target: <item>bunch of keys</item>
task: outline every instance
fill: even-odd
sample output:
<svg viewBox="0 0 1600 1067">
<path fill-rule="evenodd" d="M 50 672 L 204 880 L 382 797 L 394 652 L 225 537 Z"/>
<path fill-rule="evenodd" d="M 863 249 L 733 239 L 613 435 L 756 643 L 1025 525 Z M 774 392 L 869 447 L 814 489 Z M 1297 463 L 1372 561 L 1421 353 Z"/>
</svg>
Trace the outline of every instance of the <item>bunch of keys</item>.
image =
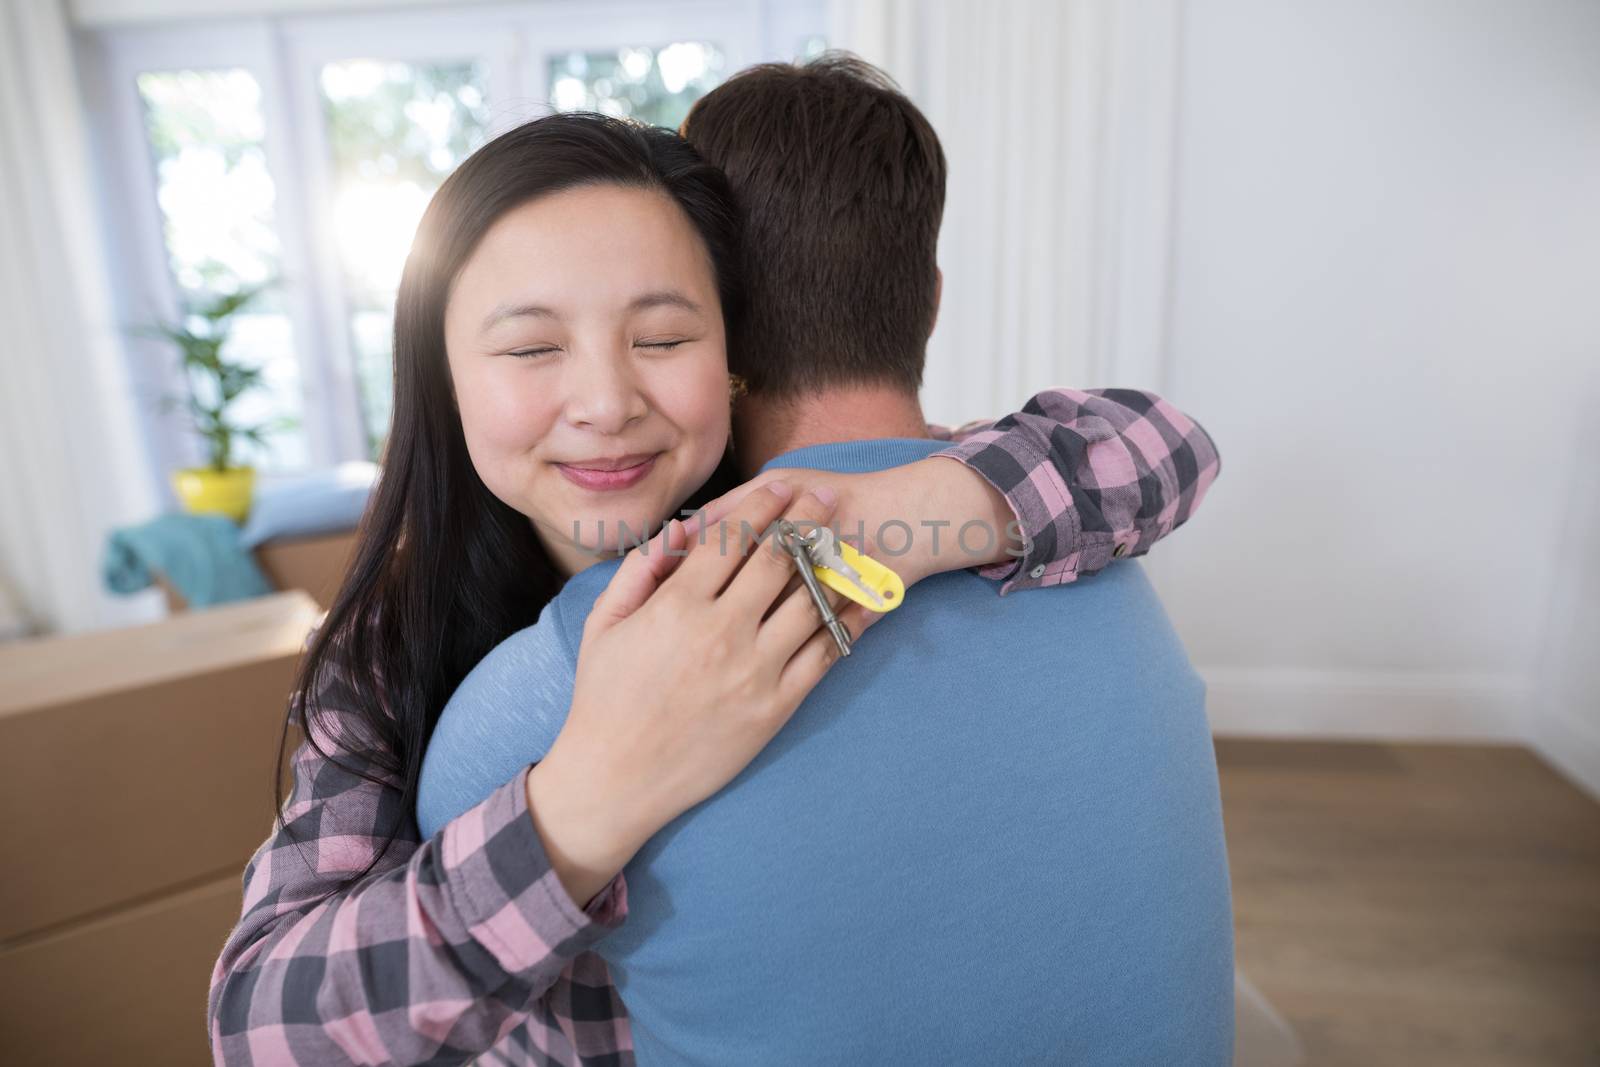
<svg viewBox="0 0 1600 1067">
<path fill-rule="evenodd" d="M 904 595 L 904 583 L 893 571 L 842 542 L 829 527 L 819 526 L 803 531 L 791 520 L 778 521 L 775 532 L 779 545 L 795 562 L 799 575 L 843 657 L 851 654 L 851 637 L 831 607 L 823 587 L 832 588 L 850 600 L 877 612 L 886 612 L 899 605 Z"/>
</svg>

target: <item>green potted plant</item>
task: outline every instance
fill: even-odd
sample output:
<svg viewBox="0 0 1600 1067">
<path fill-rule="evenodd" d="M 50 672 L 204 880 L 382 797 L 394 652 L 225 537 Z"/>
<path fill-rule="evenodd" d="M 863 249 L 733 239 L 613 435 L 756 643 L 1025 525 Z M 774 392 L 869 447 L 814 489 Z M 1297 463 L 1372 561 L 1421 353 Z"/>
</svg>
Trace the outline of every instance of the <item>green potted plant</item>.
<svg viewBox="0 0 1600 1067">
<path fill-rule="evenodd" d="M 237 446 L 242 440 L 260 444 L 276 426 L 270 423 L 244 424 L 231 411 L 236 401 L 261 385 L 262 369 L 225 356 L 223 350 L 231 330 L 233 316 L 252 303 L 271 283 L 263 283 L 206 299 L 176 324 L 158 324 L 142 332 L 167 340 L 178 349 L 187 386 L 186 395 L 176 400 L 186 409 L 194 430 L 203 440 L 208 461 L 205 466 L 178 470 L 173 475 L 174 488 L 184 508 L 193 513 L 221 513 L 241 523 L 248 514 L 253 496 L 255 471 L 252 467 L 237 465 Z"/>
</svg>

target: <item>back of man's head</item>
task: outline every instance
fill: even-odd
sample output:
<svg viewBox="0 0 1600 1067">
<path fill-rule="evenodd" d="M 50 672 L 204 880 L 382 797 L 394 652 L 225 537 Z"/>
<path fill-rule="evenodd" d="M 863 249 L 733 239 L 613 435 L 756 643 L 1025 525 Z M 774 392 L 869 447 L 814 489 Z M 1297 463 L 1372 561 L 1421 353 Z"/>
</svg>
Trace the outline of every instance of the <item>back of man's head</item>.
<svg viewBox="0 0 1600 1067">
<path fill-rule="evenodd" d="M 725 170 L 745 215 L 744 257 L 748 302 L 743 321 L 730 340 L 730 368 L 745 378 L 753 395 L 782 400 L 822 388 L 876 384 L 917 392 L 938 301 L 936 246 L 944 203 L 947 164 L 930 123 L 882 71 L 851 55 L 831 52 L 803 65 L 765 64 L 743 71 L 696 103 L 683 131 L 704 157 Z"/>
</svg>

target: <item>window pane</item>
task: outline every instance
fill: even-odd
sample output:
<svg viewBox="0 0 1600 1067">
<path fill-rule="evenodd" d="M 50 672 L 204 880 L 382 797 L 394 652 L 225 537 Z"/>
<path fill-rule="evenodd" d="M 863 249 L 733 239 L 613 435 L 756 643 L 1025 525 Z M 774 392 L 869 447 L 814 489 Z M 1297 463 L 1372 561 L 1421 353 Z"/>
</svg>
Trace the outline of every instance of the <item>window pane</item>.
<svg viewBox="0 0 1600 1067">
<path fill-rule="evenodd" d="M 391 407 L 392 367 L 391 335 L 392 311 L 401 271 L 417 224 L 434 190 L 461 161 L 487 139 L 490 120 L 486 99 L 487 72 L 480 63 L 418 63 L 357 59 L 328 64 L 321 70 L 321 90 L 333 165 L 333 218 L 351 317 L 349 326 L 369 443 L 376 456 L 388 429 Z"/>
<path fill-rule="evenodd" d="M 192 311 L 219 296 L 275 279 L 279 273 L 279 246 L 274 227 L 275 189 L 266 165 L 259 84 L 246 70 L 145 72 L 137 80 L 156 171 L 157 192 L 169 265 L 186 308 Z M 239 400 L 233 412 L 241 423 L 288 423 L 271 434 L 263 447 L 242 441 L 235 462 L 280 469 L 304 467 L 308 461 L 305 434 L 298 422 L 303 394 L 288 321 L 279 292 L 270 288 L 234 318 L 225 356 L 262 367 L 264 388 Z"/>
<path fill-rule="evenodd" d="M 550 100 L 559 111 L 588 110 L 678 129 L 694 101 L 721 82 L 724 71 L 724 56 L 714 45 L 704 42 L 678 42 L 659 47 L 625 47 L 612 51 L 570 52 L 553 58 L 550 73 Z"/>
</svg>

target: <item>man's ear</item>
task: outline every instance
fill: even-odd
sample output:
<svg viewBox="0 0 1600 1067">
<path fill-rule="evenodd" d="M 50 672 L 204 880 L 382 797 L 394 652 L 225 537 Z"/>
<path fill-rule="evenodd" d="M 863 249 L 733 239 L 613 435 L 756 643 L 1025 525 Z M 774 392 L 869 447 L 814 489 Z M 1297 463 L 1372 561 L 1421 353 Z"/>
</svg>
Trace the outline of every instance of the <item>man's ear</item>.
<svg viewBox="0 0 1600 1067">
<path fill-rule="evenodd" d="M 931 335 L 936 325 L 942 296 L 942 285 L 943 279 L 942 270 L 936 267 L 936 284 L 933 308 L 933 312 L 929 327 L 929 335 Z"/>
</svg>

